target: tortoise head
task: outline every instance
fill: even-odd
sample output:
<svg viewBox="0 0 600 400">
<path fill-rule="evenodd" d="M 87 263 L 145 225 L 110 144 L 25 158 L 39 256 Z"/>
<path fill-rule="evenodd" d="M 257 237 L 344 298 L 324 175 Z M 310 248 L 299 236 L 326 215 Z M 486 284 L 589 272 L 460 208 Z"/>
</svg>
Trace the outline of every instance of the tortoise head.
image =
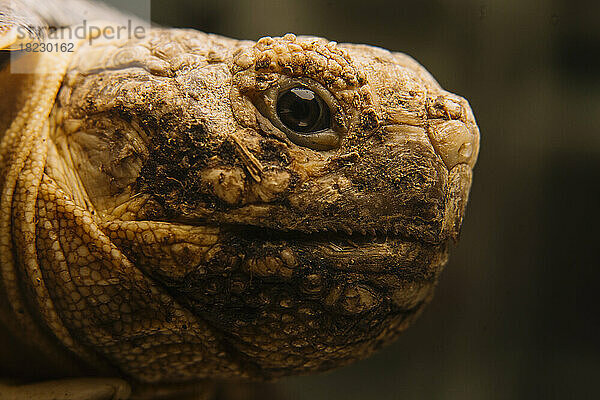
<svg viewBox="0 0 600 400">
<path fill-rule="evenodd" d="M 192 31 L 156 30 L 145 40 L 119 43 L 100 41 L 81 47 L 67 75 L 51 117 L 53 122 L 46 173 L 111 243 L 109 247 L 95 245 L 96 252 L 108 251 L 111 260 L 125 264 L 137 283 L 107 267 L 115 294 L 87 304 L 85 311 L 96 316 L 102 301 L 118 303 L 84 328 L 72 317 L 65 318 L 77 340 L 98 352 L 123 373 L 144 381 L 165 381 L 235 377 L 268 378 L 328 369 L 366 356 L 406 328 L 429 299 L 448 254 L 449 242 L 458 237 L 479 144 L 479 131 L 467 100 L 442 90 L 426 70 L 406 55 L 364 45 L 339 44 L 315 37 L 264 38 L 255 43 L 238 41 Z M 159 332 L 162 345 L 180 349 L 161 360 L 154 345 L 107 347 L 107 338 L 124 343 Z M 89 272 L 73 257 L 73 275 Z M 95 334 L 99 325 L 107 335 Z"/>
</svg>

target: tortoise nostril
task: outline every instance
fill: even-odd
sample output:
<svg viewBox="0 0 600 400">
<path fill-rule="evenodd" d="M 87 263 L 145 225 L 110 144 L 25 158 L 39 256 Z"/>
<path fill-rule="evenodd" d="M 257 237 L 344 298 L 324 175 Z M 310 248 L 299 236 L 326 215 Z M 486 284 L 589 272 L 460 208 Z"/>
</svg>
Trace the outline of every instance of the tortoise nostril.
<svg viewBox="0 0 600 400">
<path fill-rule="evenodd" d="M 458 151 L 459 156 L 468 159 L 472 156 L 473 152 L 473 145 L 471 142 L 467 142 L 462 145 Z"/>
<path fill-rule="evenodd" d="M 478 138 L 478 134 L 474 132 L 463 122 L 456 120 L 435 120 L 428 123 L 428 136 L 436 152 L 442 159 L 449 170 L 458 164 L 463 163 L 473 166 L 477 156 Z"/>
</svg>

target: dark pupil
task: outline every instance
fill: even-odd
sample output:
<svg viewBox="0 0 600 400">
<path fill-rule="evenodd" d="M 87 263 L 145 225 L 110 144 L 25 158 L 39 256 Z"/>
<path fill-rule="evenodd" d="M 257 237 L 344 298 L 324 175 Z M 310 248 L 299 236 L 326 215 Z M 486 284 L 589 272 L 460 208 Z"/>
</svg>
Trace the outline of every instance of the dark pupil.
<svg viewBox="0 0 600 400">
<path fill-rule="evenodd" d="M 278 98 L 277 111 L 278 115 L 282 123 L 291 130 L 304 133 L 317 132 L 329 128 L 330 122 L 330 116 L 328 108 L 317 94 L 311 90 L 303 87 L 296 87 L 285 92 Z"/>
</svg>

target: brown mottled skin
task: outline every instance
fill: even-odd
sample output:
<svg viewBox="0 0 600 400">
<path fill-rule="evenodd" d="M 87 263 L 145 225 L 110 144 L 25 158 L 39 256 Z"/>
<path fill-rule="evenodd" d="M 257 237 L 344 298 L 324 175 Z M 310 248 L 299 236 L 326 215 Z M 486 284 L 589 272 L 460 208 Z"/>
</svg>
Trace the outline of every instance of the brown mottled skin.
<svg viewBox="0 0 600 400">
<path fill-rule="evenodd" d="M 365 357 L 390 342 L 413 321 L 430 298 L 448 255 L 449 243 L 457 240 L 479 146 L 479 132 L 467 101 L 440 88 L 427 71 L 408 56 L 365 45 L 339 44 L 315 37 L 264 38 L 256 42 L 240 41 L 191 30 L 155 29 L 145 38 L 120 41 L 99 40 L 81 43 L 73 55 L 27 55 L 42 66 L 53 56 L 53 72 L 45 75 L 13 75 L 6 68 L 0 76 L 0 189 L 0 350 L 2 374 L 27 380 L 89 376 L 122 378 L 137 385 L 156 385 L 223 380 L 264 380 L 331 369 Z M 298 143 L 281 130 L 269 106 L 289 82 L 307 85 L 326 96 L 334 124 L 325 137 Z"/>
</svg>

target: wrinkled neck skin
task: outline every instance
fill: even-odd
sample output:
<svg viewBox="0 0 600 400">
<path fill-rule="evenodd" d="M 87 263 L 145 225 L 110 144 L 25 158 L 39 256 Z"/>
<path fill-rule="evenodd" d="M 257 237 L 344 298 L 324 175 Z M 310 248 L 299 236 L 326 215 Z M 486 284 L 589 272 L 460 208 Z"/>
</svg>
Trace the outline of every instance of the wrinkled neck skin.
<svg viewBox="0 0 600 400">
<path fill-rule="evenodd" d="M 429 300 L 448 255 L 449 243 L 458 237 L 479 144 L 479 133 L 471 110 L 465 99 L 442 90 L 426 70 L 407 56 L 374 47 L 334 43 L 320 38 L 301 37 L 265 38 L 257 42 L 237 41 L 192 30 L 155 30 L 143 41 L 98 41 L 82 46 L 73 56 L 53 104 L 24 160 L 16 185 L 3 186 L 2 209 L 9 209 L 12 240 L 2 249 L 12 257 L 0 278 L 1 320 L 14 337 L 25 328 L 35 338 L 23 344 L 39 351 L 39 359 L 61 356 L 68 376 L 76 371 L 123 376 L 138 382 L 166 383 L 216 379 L 266 379 L 331 369 L 365 357 L 396 338 L 415 318 Z M 292 142 L 259 104 L 271 89 L 291 80 L 317 86 L 331 96 L 332 117 L 341 133 L 337 147 L 318 151 Z M 4 93 L 24 93 L 5 71 L 0 80 Z M 15 149 L 2 147 L 4 160 L 15 159 Z M 4 117 L 6 109 L 28 100 L 2 103 Z"/>
</svg>

